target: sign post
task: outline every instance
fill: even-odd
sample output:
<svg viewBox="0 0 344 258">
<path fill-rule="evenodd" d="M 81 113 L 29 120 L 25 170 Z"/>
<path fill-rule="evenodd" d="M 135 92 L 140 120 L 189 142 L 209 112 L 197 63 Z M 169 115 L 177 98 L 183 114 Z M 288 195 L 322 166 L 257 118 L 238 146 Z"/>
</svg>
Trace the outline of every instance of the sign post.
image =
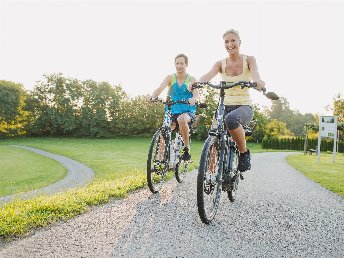
<svg viewBox="0 0 344 258">
<path fill-rule="evenodd" d="M 334 139 L 333 146 L 333 163 L 335 163 L 337 140 L 337 117 L 335 116 L 322 116 L 320 117 L 319 126 L 318 145 L 317 152 L 318 157 L 318 161 L 319 163 L 320 156 L 320 152 L 321 138 L 330 138 Z"/>
</svg>

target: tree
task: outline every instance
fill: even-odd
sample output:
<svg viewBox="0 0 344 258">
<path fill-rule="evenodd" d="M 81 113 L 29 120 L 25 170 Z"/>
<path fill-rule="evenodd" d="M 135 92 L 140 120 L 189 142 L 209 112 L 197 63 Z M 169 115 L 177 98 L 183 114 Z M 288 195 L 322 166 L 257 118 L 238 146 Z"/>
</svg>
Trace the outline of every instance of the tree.
<svg viewBox="0 0 344 258">
<path fill-rule="evenodd" d="M 30 106 L 36 118 L 30 126 L 31 133 L 41 135 L 70 135 L 74 134 L 80 130 L 80 123 L 79 119 L 80 115 L 80 108 L 82 101 L 81 83 L 76 79 L 66 78 L 60 73 L 58 74 L 44 75 L 44 80 L 38 82 L 30 94 Z"/>
<path fill-rule="evenodd" d="M 266 131 L 266 127 L 268 123 L 268 119 L 266 115 L 260 109 L 258 105 L 253 105 L 254 115 L 254 119 L 257 121 L 256 126 L 253 132 L 252 136 L 248 137 L 247 141 L 262 142 L 263 139 Z"/>
<path fill-rule="evenodd" d="M 0 80 L 0 137 L 6 137 L 18 135 L 22 135 L 27 133 L 26 126 L 30 118 L 30 113 L 25 108 L 25 102 L 27 98 L 27 94 L 24 89 L 22 84 L 16 83 L 9 81 L 4 80 Z"/>
<path fill-rule="evenodd" d="M 289 130 L 284 122 L 279 121 L 275 119 L 271 119 L 273 120 L 271 121 L 267 124 L 265 133 L 265 137 L 270 138 L 277 137 L 275 138 L 282 137 L 291 137 L 295 135 Z"/>
<path fill-rule="evenodd" d="M 200 90 L 200 94 L 201 98 L 199 102 L 204 103 L 208 106 L 205 108 L 197 108 L 196 113 L 198 117 L 198 122 L 197 120 L 198 125 L 193 137 L 195 139 L 202 140 L 206 139 L 208 135 L 208 131 L 209 131 L 213 122 L 213 119 L 215 114 L 217 110 L 218 100 L 218 93 L 215 89 L 209 88 L 201 88 Z"/>
<path fill-rule="evenodd" d="M 333 114 L 338 117 L 337 118 L 338 123 L 344 123 L 344 99 L 342 98 L 341 97 L 340 92 L 334 99 L 334 107 Z"/>
<path fill-rule="evenodd" d="M 302 114 L 297 110 L 291 110 L 288 102 L 286 98 L 282 97 L 278 100 L 274 101 L 273 102 L 271 109 L 271 110 L 266 111 L 270 119 L 275 119 L 277 120 L 285 123 L 287 128 L 295 135 L 298 136 L 302 136 L 303 134 L 303 128 L 304 124 L 308 123 L 312 123 L 316 122 L 316 120 L 315 116 L 309 113 L 303 114 Z"/>
</svg>

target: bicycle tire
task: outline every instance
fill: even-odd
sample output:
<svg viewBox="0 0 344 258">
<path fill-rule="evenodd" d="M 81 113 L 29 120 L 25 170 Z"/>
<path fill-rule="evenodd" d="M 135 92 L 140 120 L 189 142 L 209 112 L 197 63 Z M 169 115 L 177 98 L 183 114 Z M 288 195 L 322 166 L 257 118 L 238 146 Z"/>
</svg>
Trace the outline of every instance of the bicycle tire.
<svg viewBox="0 0 344 258">
<path fill-rule="evenodd" d="M 239 181 L 240 173 L 238 169 L 239 157 L 239 153 L 237 149 L 232 146 L 231 148 L 230 146 L 229 154 L 231 155 L 230 159 L 230 163 L 229 165 L 230 167 L 231 183 L 230 189 L 227 191 L 228 199 L 232 202 L 234 202 L 236 198 Z"/>
<path fill-rule="evenodd" d="M 147 165 L 147 180 L 148 186 L 151 192 L 155 193 L 159 192 L 165 180 L 169 164 L 169 142 L 168 135 L 164 133 L 163 129 L 159 128 L 155 133 L 152 138 L 148 154 Z M 160 154 L 158 148 L 164 144 L 163 153 L 161 153 L 161 147 L 160 148 Z"/>
<path fill-rule="evenodd" d="M 181 183 L 183 182 L 185 177 L 188 170 L 188 165 L 189 163 L 187 161 L 180 159 L 176 166 L 175 175 L 177 182 Z"/>
<path fill-rule="evenodd" d="M 217 212 L 219 205 L 222 189 L 222 182 L 223 181 L 219 180 L 222 176 L 223 163 L 220 158 L 223 153 L 218 152 L 224 152 L 220 150 L 219 141 L 216 136 L 209 136 L 206 140 L 203 147 L 197 179 L 197 202 L 198 212 L 201 219 L 203 223 L 208 224 L 213 220 Z M 212 172 L 209 171 L 209 167 L 211 159 L 215 165 Z M 210 195 L 214 194 L 214 197 L 210 196 Z M 210 153 L 215 151 L 217 153 Z"/>
<path fill-rule="evenodd" d="M 182 159 L 181 154 L 180 152 L 178 157 L 179 160 L 176 165 L 175 171 L 175 175 L 177 182 L 182 183 L 186 175 L 188 168 L 188 164 L 190 163 Z M 182 144 L 180 148 L 180 151 L 184 148 L 184 143 L 182 140 Z"/>
</svg>

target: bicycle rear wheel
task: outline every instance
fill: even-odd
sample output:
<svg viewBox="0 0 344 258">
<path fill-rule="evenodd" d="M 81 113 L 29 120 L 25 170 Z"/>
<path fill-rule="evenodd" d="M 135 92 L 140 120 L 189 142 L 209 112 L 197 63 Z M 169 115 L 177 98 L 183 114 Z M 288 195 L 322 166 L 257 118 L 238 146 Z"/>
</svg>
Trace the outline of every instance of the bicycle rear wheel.
<svg viewBox="0 0 344 258">
<path fill-rule="evenodd" d="M 169 142 L 168 137 L 161 129 L 157 130 L 152 139 L 149 150 L 147 162 L 147 181 L 149 189 L 153 193 L 157 193 L 161 188 L 165 180 L 167 171 L 168 170 L 169 160 L 168 149 L 169 151 Z"/>
<path fill-rule="evenodd" d="M 188 166 L 189 162 L 181 159 L 181 157 L 178 163 L 177 162 L 175 173 L 176 179 L 179 183 L 183 182 L 183 181 L 188 170 Z"/>
<path fill-rule="evenodd" d="M 231 146 L 229 152 L 230 158 L 230 162 L 229 166 L 231 179 L 231 185 L 228 191 L 227 190 L 229 200 L 232 202 L 234 202 L 236 198 L 237 191 L 239 182 L 240 173 L 238 169 L 239 157 L 239 152 L 235 147 Z"/>
<path fill-rule="evenodd" d="M 215 136 L 209 136 L 205 142 L 203 147 L 197 179 L 197 200 L 198 212 L 201 219 L 203 223 L 208 224 L 213 220 L 216 214 L 219 205 L 221 194 L 222 188 L 222 184 L 220 178 L 221 174 L 222 165 L 220 161 L 220 146 L 218 138 Z"/>
</svg>

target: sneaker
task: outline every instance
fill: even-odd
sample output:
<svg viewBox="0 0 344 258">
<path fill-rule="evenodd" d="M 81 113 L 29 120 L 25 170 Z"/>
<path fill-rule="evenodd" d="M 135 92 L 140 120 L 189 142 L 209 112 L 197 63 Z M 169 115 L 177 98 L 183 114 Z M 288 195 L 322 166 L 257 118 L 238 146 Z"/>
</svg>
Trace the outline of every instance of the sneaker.
<svg viewBox="0 0 344 258">
<path fill-rule="evenodd" d="M 240 153 L 239 159 L 239 163 L 238 168 L 240 172 L 244 172 L 245 171 L 250 170 L 251 166 L 250 161 L 250 152 L 248 148 L 247 151 L 243 153 Z"/>
<path fill-rule="evenodd" d="M 182 158 L 184 161 L 189 161 L 191 158 L 191 153 L 190 155 L 189 149 L 188 147 L 184 147 Z"/>
</svg>

